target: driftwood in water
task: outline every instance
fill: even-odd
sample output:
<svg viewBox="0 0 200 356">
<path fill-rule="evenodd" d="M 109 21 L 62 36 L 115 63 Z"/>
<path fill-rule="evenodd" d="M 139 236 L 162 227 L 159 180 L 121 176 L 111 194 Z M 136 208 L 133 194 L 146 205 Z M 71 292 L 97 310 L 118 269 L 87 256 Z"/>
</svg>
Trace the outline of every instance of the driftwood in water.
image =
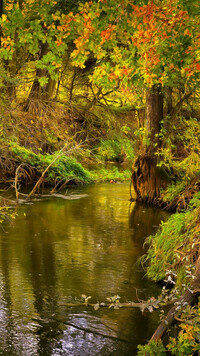
<svg viewBox="0 0 200 356">
<path fill-rule="evenodd" d="M 66 200 L 75 200 L 87 197 L 89 195 L 87 194 L 78 194 L 64 195 L 55 193 L 50 195 L 52 197 L 60 198 Z"/>
<path fill-rule="evenodd" d="M 97 304 L 90 303 L 86 303 L 82 302 L 84 303 L 63 303 L 59 304 L 60 306 L 73 307 L 87 306 L 95 308 L 98 304 L 98 308 L 110 308 L 111 306 L 111 304 L 109 303 L 95 303 Z M 140 302 L 142 303 L 130 302 L 126 302 L 128 303 L 117 303 L 116 306 L 117 308 L 143 308 L 144 304 L 144 303 Z M 113 305 L 114 306 L 115 308 L 115 305 Z"/>
<path fill-rule="evenodd" d="M 81 298 L 85 299 L 84 302 L 76 303 L 71 303 L 59 304 L 69 307 L 75 307 L 86 306 L 93 307 L 96 311 L 100 308 L 109 308 L 113 307 L 114 309 L 129 308 L 139 308 L 143 313 L 146 309 L 147 310 L 151 313 L 154 309 L 158 309 L 161 301 L 162 300 L 156 299 L 153 297 L 146 301 L 142 300 L 139 302 L 128 302 L 122 303 L 118 300 L 121 298 L 117 295 L 106 299 L 109 301 L 104 303 L 97 302 L 96 304 L 91 303 L 90 304 L 88 300 L 92 297 L 91 296 L 87 297 L 84 294 Z"/>
<path fill-rule="evenodd" d="M 180 299 L 180 304 L 182 308 L 186 305 L 190 305 L 194 303 L 200 293 L 200 256 L 199 256 L 196 262 L 196 269 L 194 279 L 191 285 L 191 288 L 187 290 L 184 294 Z M 169 311 L 166 317 L 160 324 L 154 333 L 151 339 L 152 340 L 157 341 L 161 339 L 163 335 L 166 331 L 173 323 L 178 315 L 179 315 L 181 311 L 182 310 L 174 306 Z"/>
</svg>

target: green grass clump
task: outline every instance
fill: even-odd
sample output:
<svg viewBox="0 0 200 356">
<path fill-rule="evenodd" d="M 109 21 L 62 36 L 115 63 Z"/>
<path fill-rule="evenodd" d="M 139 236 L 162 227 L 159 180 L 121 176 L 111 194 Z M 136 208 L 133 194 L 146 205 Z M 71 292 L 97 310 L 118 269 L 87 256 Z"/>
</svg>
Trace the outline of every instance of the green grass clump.
<svg viewBox="0 0 200 356">
<path fill-rule="evenodd" d="M 51 169 L 48 175 L 48 180 L 57 179 L 67 179 L 65 180 L 73 179 L 77 180 L 80 183 L 90 183 L 92 180 L 90 172 L 84 168 L 81 164 L 77 162 L 75 158 L 71 158 L 66 156 L 63 154 L 55 163 L 51 168 Z"/>
<path fill-rule="evenodd" d="M 194 263 L 194 261 L 198 253 L 199 245 L 200 219 L 199 221 L 200 211 L 200 193 L 197 193 L 191 201 L 188 210 L 178 213 L 172 215 L 167 222 L 161 224 L 160 230 L 153 236 L 148 237 L 146 241 L 150 246 L 146 255 L 145 255 L 140 259 L 143 264 L 148 263 L 147 272 L 147 276 L 153 280 L 158 281 L 164 278 L 166 274 L 166 272 L 170 270 L 177 275 L 177 285 L 180 286 L 183 282 L 186 283 L 186 275 Z"/>
<path fill-rule="evenodd" d="M 49 169 L 46 176 L 46 180 L 48 183 L 52 183 L 56 180 L 61 180 L 66 181 L 71 180 L 75 180 L 79 183 L 88 183 L 92 181 L 91 173 L 86 169 L 74 158 L 69 157 L 64 154 L 62 154 Z M 15 143 L 10 144 L 10 146 L 12 153 L 21 161 L 35 167 L 38 172 L 42 173 L 50 164 L 54 160 L 58 153 L 52 155 L 46 154 L 48 155 L 36 154 L 30 150 L 20 146 Z"/>
<path fill-rule="evenodd" d="M 166 191 L 164 192 L 163 199 L 164 202 L 172 202 L 180 193 L 184 191 L 184 190 L 187 185 L 187 181 L 185 180 L 181 181 L 176 182 L 176 184 L 172 184 L 168 186 Z"/>
</svg>

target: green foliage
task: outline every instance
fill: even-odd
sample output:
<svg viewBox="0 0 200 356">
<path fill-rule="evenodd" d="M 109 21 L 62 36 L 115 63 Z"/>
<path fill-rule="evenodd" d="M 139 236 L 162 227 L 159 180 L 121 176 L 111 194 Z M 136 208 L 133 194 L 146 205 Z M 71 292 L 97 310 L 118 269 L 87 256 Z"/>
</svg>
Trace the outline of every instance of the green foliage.
<svg viewBox="0 0 200 356">
<path fill-rule="evenodd" d="M 102 161 L 121 162 L 123 162 L 125 159 L 132 163 L 134 156 L 134 152 L 133 145 L 131 141 L 127 139 L 120 138 L 117 140 L 108 140 L 101 140 L 99 145 L 98 145 L 96 149 L 97 153 L 97 157 Z"/>
<path fill-rule="evenodd" d="M 117 181 L 123 181 L 130 180 L 130 178 L 131 174 L 130 169 L 128 169 L 120 171 L 118 167 L 114 166 L 107 166 L 101 169 L 93 170 L 90 172 L 93 179 L 93 180 L 97 182 L 110 181 L 116 182 Z"/>
<path fill-rule="evenodd" d="M 11 220 L 15 219 L 16 217 L 16 212 L 14 212 L 11 210 L 9 210 L 9 208 L 5 206 L 0 206 L 0 224 L 2 224 L 6 219 Z"/>
<path fill-rule="evenodd" d="M 191 201 L 188 210 L 178 213 L 172 215 L 167 222 L 161 224 L 160 230 L 155 234 L 157 235 L 148 237 L 146 241 L 150 246 L 147 255 L 143 256 L 141 260 L 144 263 L 148 262 L 147 273 L 148 277 L 156 281 L 163 279 L 168 271 L 169 270 L 176 275 L 176 281 L 179 288 L 184 283 L 189 284 L 192 277 L 193 269 L 193 262 L 198 251 L 199 242 L 199 231 L 200 227 L 199 225 L 200 203 L 200 193 L 197 193 Z"/>
<path fill-rule="evenodd" d="M 162 356 L 167 354 L 166 351 L 165 347 L 163 346 L 162 341 L 158 340 L 160 341 L 151 341 L 146 345 L 143 346 L 141 345 L 138 346 L 138 350 L 139 350 L 137 354 L 139 356 Z"/>
<path fill-rule="evenodd" d="M 167 202 L 171 202 L 172 201 L 182 192 L 183 192 L 187 184 L 186 180 L 182 180 L 184 181 L 177 181 L 177 182 L 170 185 L 167 188 L 164 192 L 163 197 L 163 201 Z"/>
<path fill-rule="evenodd" d="M 179 334 L 178 338 L 177 339 L 173 338 L 170 338 L 170 342 L 167 346 L 167 348 L 172 354 L 173 355 L 179 356 L 188 355 L 192 355 L 194 350 L 189 339 L 188 338 L 188 334 L 186 337 L 186 334 Z"/>
<path fill-rule="evenodd" d="M 182 323 L 178 326 L 180 327 L 179 331 L 178 338 L 170 337 L 169 342 L 166 347 L 173 355 L 181 356 L 184 355 L 191 355 L 196 354 L 196 352 L 200 351 L 200 306 L 199 304 L 193 307 L 187 306 L 182 312 L 181 317 Z"/>
<path fill-rule="evenodd" d="M 10 145 L 10 149 L 12 153 L 18 157 L 16 158 L 18 158 L 24 162 L 25 162 L 33 166 L 38 166 L 40 161 L 40 155 L 35 154 L 35 153 L 30 150 L 25 148 L 26 147 L 21 146 L 18 144 L 14 142 L 11 142 Z"/>
<path fill-rule="evenodd" d="M 200 208 L 200 192 L 196 193 L 192 199 L 190 201 L 190 207 L 193 208 Z"/>
<path fill-rule="evenodd" d="M 46 180 L 48 183 L 52 183 L 56 180 L 61 180 L 66 181 L 71 180 L 75 180 L 80 183 L 88 183 L 92 181 L 91 176 L 89 172 L 79 163 L 73 158 L 67 156 L 63 154 L 60 158 L 58 158 L 48 171 L 47 174 Z M 15 143 L 11 143 L 10 146 L 11 151 L 15 154 L 17 158 L 26 163 L 37 168 L 37 170 L 41 173 L 46 169 L 55 158 L 58 154 L 49 155 L 35 154 L 30 150 L 20 146 Z"/>
<path fill-rule="evenodd" d="M 169 199 L 171 194 L 175 193 L 176 188 L 181 189 L 189 183 L 200 174 L 200 139 L 199 141 L 200 133 L 200 126 L 199 122 L 196 118 L 192 118 L 186 119 L 181 116 L 176 116 L 175 122 L 171 122 L 169 117 L 166 117 L 164 122 L 162 123 L 162 127 L 161 131 L 159 135 L 162 141 L 162 146 L 158 148 L 156 154 L 158 158 L 158 166 L 162 166 L 166 167 L 170 171 L 177 176 L 177 179 L 182 181 L 182 183 L 178 182 L 169 188 L 167 194 L 169 193 Z"/>
<path fill-rule="evenodd" d="M 187 11 L 183 11 L 183 4 L 167 0 L 155 3 L 150 1 L 146 4 L 134 5 L 125 0 L 120 7 L 118 1 L 111 0 L 108 2 L 100 1 L 97 3 L 90 2 L 85 5 L 81 4 L 73 26 L 75 28 L 77 37 L 75 41 L 76 47 L 72 54 L 74 65 L 84 67 L 86 58 L 91 55 L 97 59 L 97 64 L 91 79 L 99 86 L 101 85 L 109 89 L 115 87 L 121 83 L 129 85 L 134 84 L 151 86 L 155 84 L 174 86 L 180 86 L 180 83 L 191 83 L 194 78 L 199 80 L 199 73 L 200 67 L 199 63 L 198 32 L 198 21 L 195 22 L 190 11 L 190 17 Z"/>
</svg>

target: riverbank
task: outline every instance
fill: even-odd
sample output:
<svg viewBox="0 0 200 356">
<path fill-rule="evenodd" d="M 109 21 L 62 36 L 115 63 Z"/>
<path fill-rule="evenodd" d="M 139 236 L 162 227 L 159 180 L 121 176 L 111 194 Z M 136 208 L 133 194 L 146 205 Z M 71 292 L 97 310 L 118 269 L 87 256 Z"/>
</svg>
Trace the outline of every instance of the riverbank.
<svg viewBox="0 0 200 356">
<path fill-rule="evenodd" d="M 16 177 L 16 171 L 18 168 L 18 181 L 22 184 L 34 184 L 46 168 L 54 161 L 54 163 L 48 171 L 43 180 L 44 184 L 59 188 L 64 185 L 77 184 L 85 184 L 95 181 L 121 181 L 130 179 L 131 171 L 131 165 L 134 158 L 134 143 L 135 145 L 134 133 L 135 123 L 130 121 L 136 110 L 132 108 L 117 110 L 117 113 L 108 109 L 101 109 L 103 115 L 103 110 L 110 117 L 106 124 L 102 122 L 98 129 L 95 121 L 88 127 L 86 123 L 83 127 L 77 119 L 75 112 L 70 112 L 65 105 L 55 103 L 47 108 L 47 112 L 42 112 L 40 116 L 24 112 L 20 106 L 7 108 L 3 107 L 1 112 L 2 116 L 0 144 L 0 180 L 2 183 L 11 182 L 13 184 Z M 123 116 L 126 113 L 127 126 L 122 124 Z"/>
<path fill-rule="evenodd" d="M 16 202 L 19 201 L 20 192 L 23 185 L 35 186 L 34 191 L 29 192 L 28 196 L 33 195 L 43 187 L 48 187 L 51 192 L 55 194 L 67 187 L 89 185 L 93 182 L 108 182 L 113 184 L 127 180 L 131 181 L 131 166 L 139 154 L 143 154 L 148 141 L 147 132 L 135 121 L 136 111 L 132 108 L 119 108 L 115 110 L 101 109 L 101 119 L 93 122 L 85 120 L 84 124 L 80 122 L 74 112 L 68 111 L 66 106 L 53 103 L 55 113 L 50 106 L 46 113 L 42 112 L 42 116 L 34 114 L 26 113 L 17 108 L 2 111 L 2 118 L 0 144 L 0 154 L 1 182 L 14 186 L 16 194 Z M 199 179 L 200 166 L 199 157 L 199 135 L 200 129 L 198 120 L 182 118 L 182 120 L 177 120 L 177 127 L 172 127 L 170 133 L 162 136 L 162 147 L 157 150 L 157 165 L 166 178 L 167 184 L 155 198 L 153 204 L 165 210 L 176 212 L 166 223 L 161 225 L 157 234 L 148 238 L 149 250 L 147 254 L 143 259 L 146 263 L 148 277 L 155 281 L 166 279 L 172 280 L 175 287 L 170 292 L 166 303 L 173 298 L 177 304 L 185 289 L 191 289 L 192 280 L 196 278 L 195 265 L 199 255 L 199 192 L 200 188 Z M 184 321 L 183 325 L 194 324 L 193 333 L 193 339 L 188 341 L 187 346 L 190 353 L 193 351 L 199 328 L 192 318 L 198 316 L 198 306 L 193 310 L 188 303 L 187 313 L 184 315 L 177 313 L 179 319 Z M 183 332 L 172 342 L 168 342 L 167 350 L 178 350 L 187 341 L 187 332 Z M 135 200 L 134 190 L 129 185 L 129 200 Z M 160 342 L 153 346 L 158 352 L 163 346 Z M 108 122 L 103 121 L 103 116 L 109 114 Z M 140 355 L 149 355 L 143 352 L 142 347 Z M 184 341 L 180 340 L 184 333 Z M 141 172 L 137 172 L 138 178 Z M 162 275 L 158 272 L 162 269 Z M 144 346 L 145 352 L 148 348 Z M 177 132 L 181 133 L 176 137 Z"/>
</svg>

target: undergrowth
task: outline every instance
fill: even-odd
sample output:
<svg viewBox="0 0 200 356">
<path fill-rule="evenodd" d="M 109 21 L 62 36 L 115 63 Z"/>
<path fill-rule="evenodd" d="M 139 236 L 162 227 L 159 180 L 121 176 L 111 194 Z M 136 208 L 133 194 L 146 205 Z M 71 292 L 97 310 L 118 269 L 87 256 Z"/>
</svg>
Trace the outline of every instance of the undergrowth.
<svg viewBox="0 0 200 356">
<path fill-rule="evenodd" d="M 47 173 L 46 178 L 46 183 L 51 184 L 62 180 L 63 184 L 66 181 L 75 181 L 78 183 L 89 183 L 93 181 L 99 182 L 108 181 L 120 181 L 129 180 L 131 175 L 130 169 L 126 169 L 120 170 L 120 168 L 115 166 L 108 166 L 89 170 L 83 167 L 75 158 L 69 157 L 64 154 L 61 155 L 51 167 Z M 10 143 L 10 149 L 15 158 L 24 163 L 36 168 L 39 173 L 42 173 L 45 169 L 51 163 L 58 153 L 52 155 L 48 154 L 44 155 L 35 153 L 30 150 L 20 146 L 16 143 Z"/>
<path fill-rule="evenodd" d="M 108 161 L 113 162 L 121 162 L 125 161 L 132 162 L 134 158 L 134 153 L 133 144 L 129 139 L 123 138 L 117 138 L 115 139 L 111 139 L 101 140 L 99 144 L 95 147 L 94 152 L 99 160 L 101 161 L 108 162 Z"/>
<path fill-rule="evenodd" d="M 141 258 L 142 265 L 147 265 L 147 276 L 155 281 L 163 280 L 167 283 L 174 286 L 169 292 L 169 296 L 166 300 L 176 300 L 175 294 L 178 293 L 178 297 L 189 288 L 191 283 L 194 279 L 195 267 L 195 261 L 198 259 L 200 243 L 199 237 L 200 231 L 200 192 L 197 192 L 190 201 L 187 210 L 173 214 L 167 222 L 161 224 L 159 231 L 153 236 L 148 237 L 146 241 L 149 245 L 148 253 Z M 146 345 L 138 345 L 138 355 L 142 356 L 165 355 L 169 353 L 176 356 L 195 355 L 200 351 L 200 304 L 192 306 L 186 304 L 181 312 L 178 320 L 180 321 L 177 337 L 169 337 L 168 341 L 164 347 L 161 341 L 151 341 Z M 179 306 L 180 302 L 176 302 L 177 310 L 182 307 Z M 162 291 L 166 291 L 165 285 Z M 161 320 L 163 320 L 163 314 L 161 314 Z"/>
<path fill-rule="evenodd" d="M 143 264 L 148 264 L 147 271 L 147 276 L 153 280 L 158 281 L 164 278 L 169 268 L 176 276 L 176 282 L 179 287 L 181 284 L 189 282 L 189 275 L 199 250 L 200 243 L 199 239 L 200 227 L 200 192 L 198 192 L 190 202 L 187 210 L 172 215 L 167 222 L 162 223 L 159 231 L 153 236 L 148 237 L 146 241 L 150 246 L 146 255 L 145 255 L 140 259 Z"/>
<path fill-rule="evenodd" d="M 86 169 L 74 158 L 69 157 L 64 154 L 62 154 L 55 162 L 47 172 L 46 181 L 49 184 L 60 180 L 65 181 L 74 180 L 78 183 L 88 183 L 92 181 L 91 175 L 87 169 Z M 42 173 L 49 164 L 54 160 L 58 153 L 44 155 L 42 154 L 36 154 L 30 150 L 20 146 L 15 143 L 10 143 L 10 149 L 16 158 L 23 162 L 36 168 L 38 172 Z"/>
<path fill-rule="evenodd" d="M 121 181 L 130 180 L 130 178 L 131 174 L 130 169 L 125 169 L 127 170 L 120 171 L 118 167 L 114 166 L 109 166 L 111 167 L 104 167 L 90 172 L 92 177 L 94 181 L 98 182 L 111 181 Z"/>
<path fill-rule="evenodd" d="M 167 187 L 167 188 L 163 193 L 165 194 L 162 194 L 162 198 L 164 202 L 171 202 L 181 193 L 182 193 L 187 185 L 187 182 L 183 180 L 184 181 L 178 181 L 175 183 L 173 183 Z"/>
</svg>

